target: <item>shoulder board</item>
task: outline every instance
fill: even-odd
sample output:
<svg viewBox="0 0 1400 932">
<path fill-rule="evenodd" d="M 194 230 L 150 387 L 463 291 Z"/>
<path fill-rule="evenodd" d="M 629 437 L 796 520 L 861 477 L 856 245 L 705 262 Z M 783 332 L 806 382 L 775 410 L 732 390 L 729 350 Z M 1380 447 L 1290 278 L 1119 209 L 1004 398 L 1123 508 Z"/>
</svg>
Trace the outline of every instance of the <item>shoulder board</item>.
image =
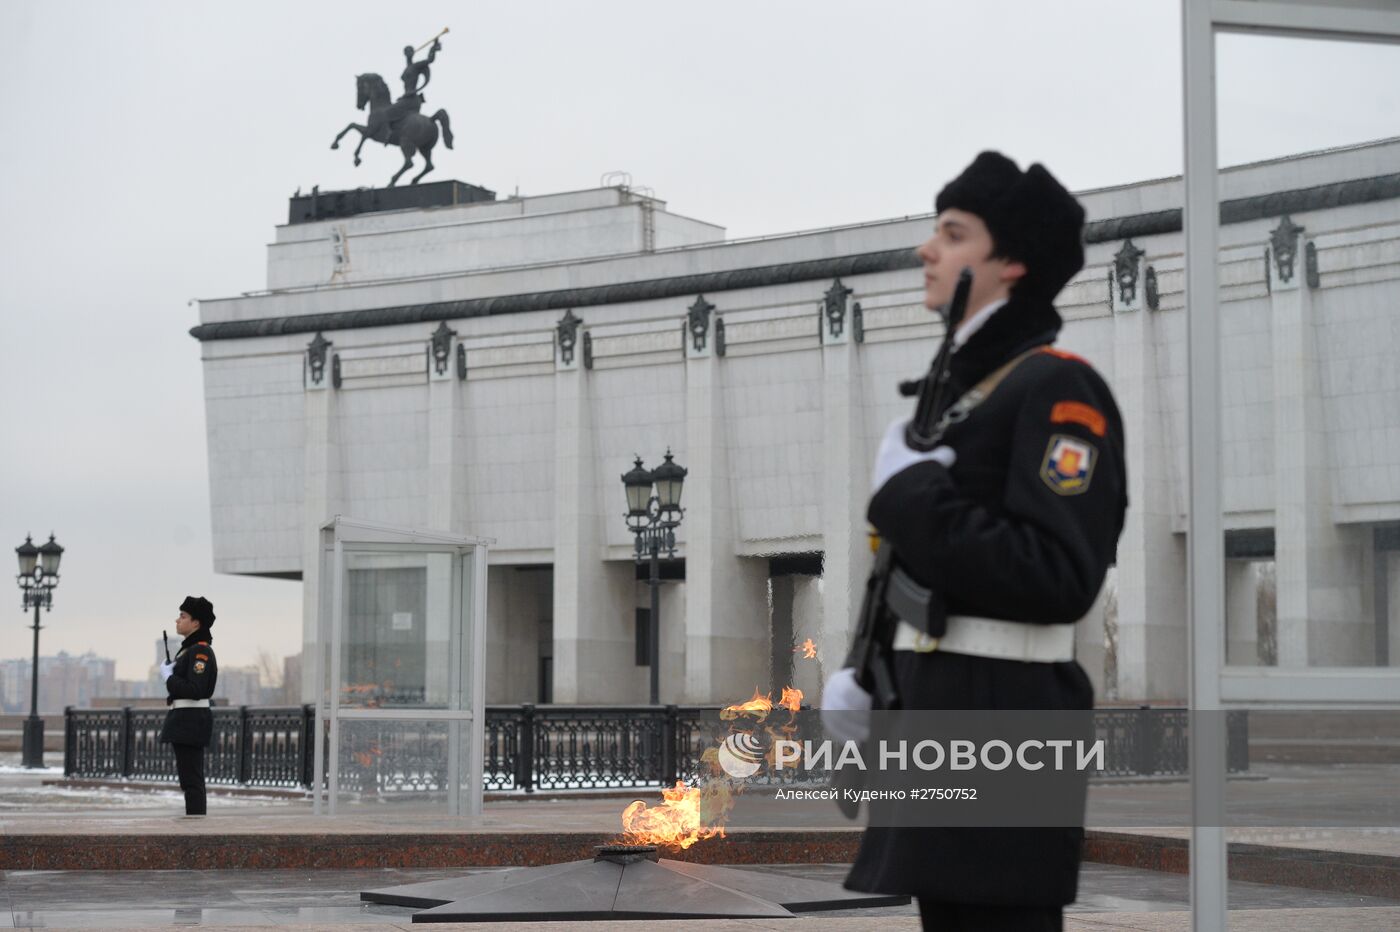
<svg viewBox="0 0 1400 932">
<path fill-rule="evenodd" d="M 1076 362 L 1092 367 L 1089 361 L 1078 355 L 1052 346 L 1046 346 L 1041 349 L 1041 353 Z"/>
<path fill-rule="evenodd" d="M 209 642 L 205 641 L 203 642 L 198 642 L 196 643 L 200 646 L 208 646 Z"/>
</svg>

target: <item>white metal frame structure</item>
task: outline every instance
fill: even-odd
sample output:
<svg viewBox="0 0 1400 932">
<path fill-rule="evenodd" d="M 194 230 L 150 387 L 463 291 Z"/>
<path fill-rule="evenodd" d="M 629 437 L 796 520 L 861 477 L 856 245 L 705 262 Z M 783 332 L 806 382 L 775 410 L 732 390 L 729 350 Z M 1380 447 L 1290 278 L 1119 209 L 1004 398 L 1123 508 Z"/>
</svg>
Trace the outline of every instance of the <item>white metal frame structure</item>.
<svg viewBox="0 0 1400 932">
<path fill-rule="evenodd" d="M 1231 707 L 1332 707 L 1400 708 L 1400 669 L 1310 668 L 1232 668 L 1225 665 L 1225 603 L 1221 444 L 1221 331 L 1218 310 L 1217 267 L 1219 227 L 1215 54 L 1215 36 L 1220 32 L 1334 40 L 1400 43 L 1400 2 L 1388 0 L 1183 0 L 1183 42 L 1185 234 L 1189 504 L 1188 527 L 1190 708 L 1194 711 L 1216 711 Z M 1193 930 L 1225 930 L 1227 863 L 1224 822 L 1225 729 L 1192 727 L 1189 740 L 1192 769 L 1191 905 Z"/>
<path fill-rule="evenodd" d="M 317 701 L 313 799 L 313 814 L 336 815 L 341 723 L 361 721 L 445 722 L 449 724 L 448 816 L 479 816 L 483 795 L 487 562 L 490 540 L 419 529 L 403 528 L 338 516 L 321 528 L 321 593 L 314 675 Z M 347 609 L 347 555 L 359 554 L 449 554 L 452 559 L 447 700 L 444 708 L 343 708 L 340 689 Z M 462 741 L 466 741 L 466 774 L 461 773 Z"/>
</svg>

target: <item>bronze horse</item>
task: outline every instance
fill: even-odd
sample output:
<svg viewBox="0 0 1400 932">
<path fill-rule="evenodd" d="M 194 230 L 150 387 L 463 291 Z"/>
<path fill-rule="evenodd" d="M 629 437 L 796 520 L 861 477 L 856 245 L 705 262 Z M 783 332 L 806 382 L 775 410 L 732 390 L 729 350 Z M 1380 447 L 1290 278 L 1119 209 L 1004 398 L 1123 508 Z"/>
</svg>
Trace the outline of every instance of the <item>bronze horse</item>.
<svg viewBox="0 0 1400 932">
<path fill-rule="evenodd" d="M 355 151 L 354 165 L 361 164 L 360 151 L 367 140 L 372 139 L 387 146 L 397 145 L 404 154 L 404 164 L 390 181 L 389 186 L 395 185 L 400 176 L 412 166 L 415 151 L 425 159 L 425 168 L 410 181 L 415 184 L 434 167 L 430 152 L 437 143 L 439 124 L 446 148 L 453 149 L 453 137 L 447 112 L 441 108 L 430 118 L 419 113 L 422 102 L 421 94 L 409 94 L 392 103 L 387 85 L 378 74 L 366 73 L 357 76 L 357 109 L 369 108 L 366 125 L 351 123 L 337 135 L 330 148 L 338 149 L 341 138 L 353 129 L 361 133 L 361 140 Z"/>
</svg>

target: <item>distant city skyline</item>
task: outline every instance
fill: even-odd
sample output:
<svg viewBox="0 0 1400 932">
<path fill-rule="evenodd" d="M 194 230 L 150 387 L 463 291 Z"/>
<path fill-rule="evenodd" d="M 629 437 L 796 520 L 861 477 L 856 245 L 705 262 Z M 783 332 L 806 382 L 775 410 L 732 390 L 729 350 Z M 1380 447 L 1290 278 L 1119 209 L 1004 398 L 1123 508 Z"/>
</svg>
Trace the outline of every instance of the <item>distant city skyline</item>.
<svg viewBox="0 0 1400 932">
<path fill-rule="evenodd" d="M 167 690 L 157 677 L 157 664 L 153 662 L 145 677 L 117 677 L 115 660 L 90 651 L 80 655 L 62 651 L 39 657 L 39 715 L 61 714 L 66 706 L 88 707 L 96 700 L 127 698 L 164 698 Z M 275 658 L 279 669 L 265 671 L 257 665 L 241 666 L 221 666 L 214 696 L 230 705 L 286 704 L 285 685 L 286 671 L 299 671 L 299 656 Z M 27 715 L 31 706 L 31 676 L 33 661 L 32 656 L 0 659 L 0 714 Z M 264 672 L 279 675 L 271 676 L 272 682 L 263 683 Z"/>
</svg>

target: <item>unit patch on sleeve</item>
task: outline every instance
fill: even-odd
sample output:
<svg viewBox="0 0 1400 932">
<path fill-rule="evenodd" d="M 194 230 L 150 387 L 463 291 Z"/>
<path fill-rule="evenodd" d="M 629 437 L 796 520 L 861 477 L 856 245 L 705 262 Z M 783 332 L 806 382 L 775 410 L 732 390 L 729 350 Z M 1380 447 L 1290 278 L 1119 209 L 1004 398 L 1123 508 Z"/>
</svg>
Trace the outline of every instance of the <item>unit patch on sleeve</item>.
<svg viewBox="0 0 1400 932">
<path fill-rule="evenodd" d="M 204 672 L 206 665 L 204 661 L 196 661 L 193 666 L 194 674 L 201 674 Z"/>
<path fill-rule="evenodd" d="M 1098 456 L 1098 451 L 1092 444 L 1074 437 L 1057 433 L 1050 439 L 1041 469 L 1041 477 L 1052 490 L 1061 495 L 1076 495 L 1087 491 Z"/>
</svg>

